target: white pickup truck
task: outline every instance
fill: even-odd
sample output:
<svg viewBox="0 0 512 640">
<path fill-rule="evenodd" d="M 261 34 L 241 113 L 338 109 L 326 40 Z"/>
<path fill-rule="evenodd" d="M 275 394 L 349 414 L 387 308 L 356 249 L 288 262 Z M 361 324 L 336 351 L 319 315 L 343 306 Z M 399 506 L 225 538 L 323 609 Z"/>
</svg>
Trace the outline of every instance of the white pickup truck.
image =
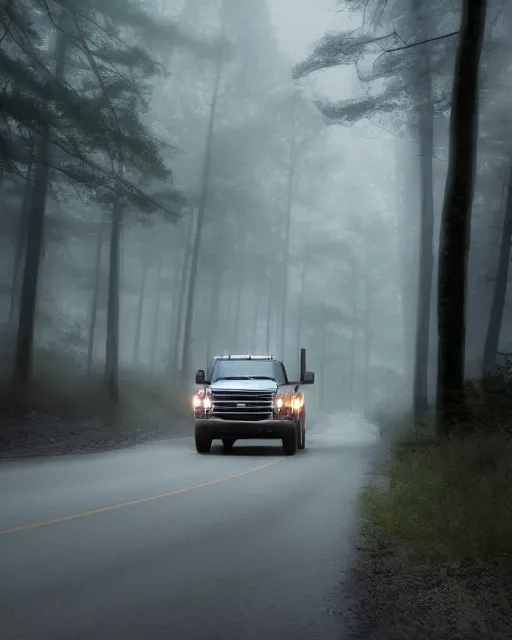
<svg viewBox="0 0 512 640">
<path fill-rule="evenodd" d="M 197 370 L 195 383 L 200 386 L 193 399 L 193 414 L 195 426 L 195 441 L 197 453 L 208 454 L 214 439 L 222 440 L 225 450 L 230 450 L 237 439 L 281 439 L 286 455 L 293 455 L 306 444 L 306 413 L 305 398 L 300 386 L 314 384 L 314 373 L 305 370 L 305 349 L 301 353 L 300 381 L 290 381 L 283 363 L 270 356 L 242 355 L 230 355 L 215 358 L 209 381 L 204 370 Z"/>
</svg>

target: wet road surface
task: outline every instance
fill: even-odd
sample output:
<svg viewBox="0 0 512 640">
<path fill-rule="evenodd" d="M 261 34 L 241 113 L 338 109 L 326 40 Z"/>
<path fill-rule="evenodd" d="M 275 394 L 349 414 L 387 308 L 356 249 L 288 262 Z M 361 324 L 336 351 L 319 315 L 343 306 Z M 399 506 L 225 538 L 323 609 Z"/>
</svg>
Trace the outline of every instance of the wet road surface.
<svg viewBox="0 0 512 640">
<path fill-rule="evenodd" d="M 5 640 L 143 640 L 282 639 L 327 640 L 343 638 L 342 616 L 343 598 L 337 586 L 350 561 L 357 493 L 366 481 L 378 440 L 374 429 L 359 420 L 338 415 L 309 434 L 306 451 L 290 457 L 283 456 L 279 441 L 237 442 L 229 455 L 215 444 L 209 457 L 196 455 L 192 438 L 182 438 L 110 453 L 42 460 L 11 461 L 0 464 L 0 639 Z"/>
</svg>

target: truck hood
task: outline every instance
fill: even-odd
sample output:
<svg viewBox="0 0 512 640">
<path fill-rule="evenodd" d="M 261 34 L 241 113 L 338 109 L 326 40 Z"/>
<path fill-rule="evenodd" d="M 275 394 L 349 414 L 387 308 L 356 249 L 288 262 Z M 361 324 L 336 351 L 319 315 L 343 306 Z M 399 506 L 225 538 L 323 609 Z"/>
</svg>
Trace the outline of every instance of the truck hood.
<svg viewBox="0 0 512 640">
<path fill-rule="evenodd" d="M 278 387 L 277 382 L 270 379 L 263 379 L 241 380 L 233 379 L 235 380 L 219 380 L 211 384 L 211 391 L 253 391 L 276 392 Z"/>
</svg>

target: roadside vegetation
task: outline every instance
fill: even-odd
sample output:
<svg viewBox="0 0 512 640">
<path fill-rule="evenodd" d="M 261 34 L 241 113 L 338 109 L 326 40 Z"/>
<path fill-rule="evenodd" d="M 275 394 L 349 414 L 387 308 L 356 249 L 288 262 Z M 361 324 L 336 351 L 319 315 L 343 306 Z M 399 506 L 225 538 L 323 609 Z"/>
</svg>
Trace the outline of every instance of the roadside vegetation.
<svg viewBox="0 0 512 640">
<path fill-rule="evenodd" d="M 512 412 L 512 388 L 501 379 L 495 379 L 493 390 L 472 384 L 468 397 L 471 415 L 455 436 L 447 441 L 436 442 L 433 424 L 426 422 L 402 434 L 388 459 L 379 470 L 374 483 L 360 498 L 362 557 L 352 579 L 363 586 L 363 597 L 359 600 L 358 629 L 366 637 L 434 639 L 462 638 L 466 640 L 512 637 L 511 603 L 512 599 L 512 442 L 510 431 L 510 416 Z"/>
<path fill-rule="evenodd" d="M 395 445 L 390 459 L 383 464 L 387 480 L 384 486 L 371 488 L 361 496 L 361 511 L 365 521 L 373 525 L 380 544 L 389 545 L 396 539 L 413 557 L 444 561 L 466 561 L 474 557 L 484 559 L 508 556 L 512 563 L 512 493 L 509 488 L 512 477 L 512 435 L 510 417 L 512 410 L 512 387 L 503 385 L 501 389 L 483 389 L 476 385 L 471 385 L 474 396 L 468 395 L 471 414 L 468 420 L 450 440 L 436 442 L 434 429 L 427 421 L 409 433 L 404 433 Z"/>
</svg>

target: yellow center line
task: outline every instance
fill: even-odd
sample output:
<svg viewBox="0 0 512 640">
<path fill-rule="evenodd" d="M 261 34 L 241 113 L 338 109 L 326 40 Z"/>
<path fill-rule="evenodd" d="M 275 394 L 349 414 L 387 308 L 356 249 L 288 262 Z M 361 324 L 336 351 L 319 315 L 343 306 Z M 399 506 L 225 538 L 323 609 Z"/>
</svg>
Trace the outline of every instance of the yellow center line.
<svg viewBox="0 0 512 640">
<path fill-rule="evenodd" d="M 274 465 L 282 460 L 276 460 L 245 471 L 176 490 L 130 501 L 104 507 L 57 518 L 0 530 L 0 536 L 36 529 L 96 515 L 156 501 L 172 497 L 207 487 L 213 486 L 219 484 L 259 471 Z"/>
</svg>

